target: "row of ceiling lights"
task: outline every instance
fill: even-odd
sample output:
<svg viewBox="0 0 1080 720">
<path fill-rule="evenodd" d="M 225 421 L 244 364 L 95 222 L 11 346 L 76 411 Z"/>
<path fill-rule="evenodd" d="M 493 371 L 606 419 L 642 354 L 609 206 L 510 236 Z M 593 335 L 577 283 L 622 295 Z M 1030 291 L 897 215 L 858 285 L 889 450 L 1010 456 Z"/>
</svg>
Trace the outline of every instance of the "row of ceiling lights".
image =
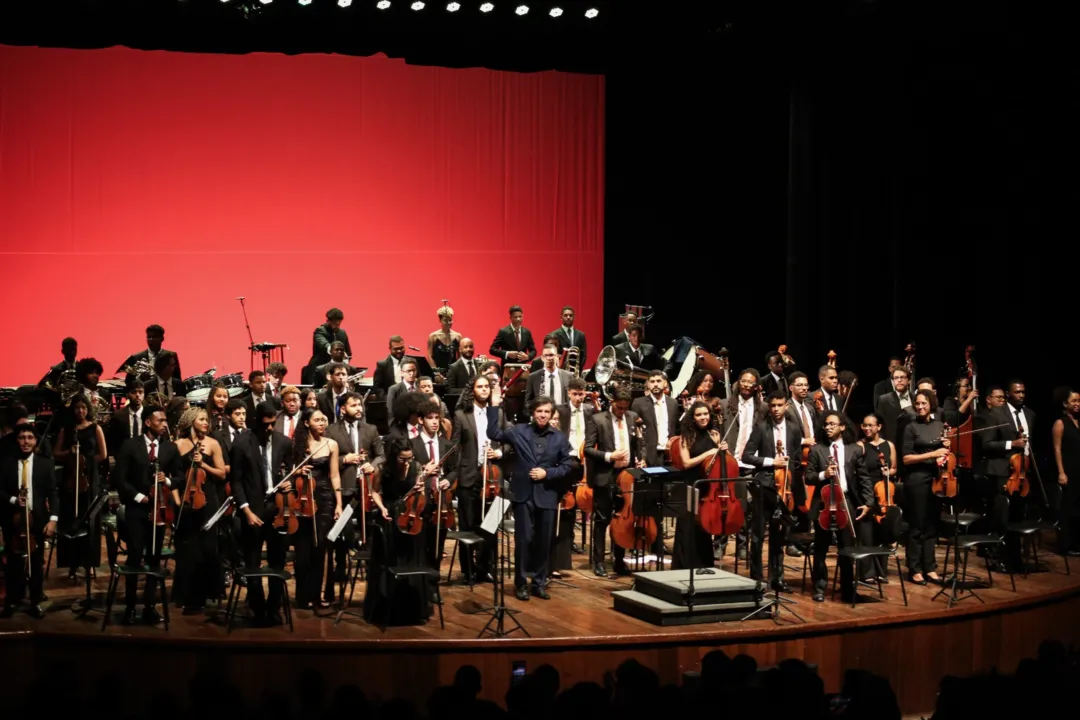
<svg viewBox="0 0 1080 720">
<path fill-rule="evenodd" d="M 479 11 L 486 13 L 494 11 L 494 2 L 485 2 L 479 5 Z M 426 3 L 421 0 L 416 0 L 409 5 L 413 11 L 420 11 L 426 7 Z M 530 6 L 522 4 L 516 7 L 515 11 L 517 15 L 522 16 L 530 13 Z M 456 12 L 462 8 L 462 4 L 458 2 L 449 2 L 446 6 L 447 12 Z M 390 0 L 379 0 L 376 5 L 377 9 L 384 10 L 389 9 L 392 4 Z M 557 6 L 551 8 L 548 14 L 552 17 L 559 17 L 564 14 L 564 10 Z M 599 11 L 595 8 L 590 8 L 585 11 L 585 17 L 591 19 L 597 17 Z M 337 0 L 337 5 L 343 8 L 352 6 L 352 0 Z M 313 0 L 297 0 L 301 6 L 307 6 L 312 4 Z M 259 0 L 260 4 L 267 5 L 274 0 Z M 231 0 L 220 0 L 225 4 Z"/>
</svg>

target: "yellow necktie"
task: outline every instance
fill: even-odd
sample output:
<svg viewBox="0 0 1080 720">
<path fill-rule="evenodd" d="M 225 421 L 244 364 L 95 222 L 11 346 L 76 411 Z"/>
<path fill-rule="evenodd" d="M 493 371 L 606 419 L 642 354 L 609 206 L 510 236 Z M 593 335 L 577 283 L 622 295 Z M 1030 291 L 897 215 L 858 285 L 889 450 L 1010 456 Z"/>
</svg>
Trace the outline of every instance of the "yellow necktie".
<svg viewBox="0 0 1080 720">
<path fill-rule="evenodd" d="M 27 495 L 27 502 L 29 507 L 30 502 L 29 491 L 29 460 L 25 458 L 22 462 L 22 475 L 21 479 L 22 489 Z"/>
</svg>

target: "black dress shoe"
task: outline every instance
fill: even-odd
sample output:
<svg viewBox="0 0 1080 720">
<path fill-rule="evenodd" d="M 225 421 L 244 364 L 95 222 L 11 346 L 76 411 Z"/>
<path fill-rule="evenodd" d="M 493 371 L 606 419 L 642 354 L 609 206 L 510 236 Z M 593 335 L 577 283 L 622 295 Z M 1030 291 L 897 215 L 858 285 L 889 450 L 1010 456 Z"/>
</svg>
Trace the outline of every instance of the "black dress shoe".
<svg viewBox="0 0 1080 720">
<path fill-rule="evenodd" d="M 494 583 L 494 579 L 493 575 L 489 572 L 479 572 L 476 577 L 474 584 L 479 583 Z"/>
<path fill-rule="evenodd" d="M 522 585 L 515 588 L 515 595 L 518 600 L 523 601 L 529 601 L 529 592 L 526 586 Z"/>
<path fill-rule="evenodd" d="M 789 545 L 785 550 L 787 555 L 793 557 L 801 557 L 805 554 L 798 547 L 793 545 Z"/>
<path fill-rule="evenodd" d="M 39 620 L 45 618 L 45 611 L 40 605 L 35 603 L 30 605 L 28 609 L 28 614 L 32 617 Z"/>
<path fill-rule="evenodd" d="M 7 619 L 13 617 L 16 611 L 16 605 L 5 605 L 2 611 L 0 611 L 0 619 Z"/>
<path fill-rule="evenodd" d="M 793 589 L 785 581 L 781 580 L 779 581 L 775 581 L 770 584 L 771 589 L 778 592 L 787 593 L 792 593 Z"/>
<path fill-rule="evenodd" d="M 550 600 L 551 597 L 543 586 L 539 586 L 534 583 L 531 587 L 530 591 L 532 595 L 544 600 Z"/>
<path fill-rule="evenodd" d="M 813 601 L 818 602 L 825 602 L 825 595 L 823 591 L 816 590 L 813 594 Z"/>
<path fill-rule="evenodd" d="M 142 621 L 146 624 L 155 625 L 163 621 L 162 615 L 152 608 L 145 608 L 142 614 Z"/>
<path fill-rule="evenodd" d="M 614 572 L 619 576 L 623 576 L 630 575 L 631 572 L 625 562 L 618 562 L 614 564 Z"/>
<path fill-rule="evenodd" d="M 265 622 L 268 627 L 279 626 L 284 625 L 284 619 L 280 613 L 275 612 L 269 614 L 265 616 Z"/>
<path fill-rule="evenodd" d="M 124 612 L 122 622 L 126 625 L 135 625 L 137 622 L 137 616 L 135 608 L 131 607 L 132 608 L 126 608 Z"/>
<path fill-rule="evenodd" d="M 598 564 L 594 566 L 594 574 L 599 577 L 607 577 L 608 574 L 603 564 Z"/>
<path fill-rule="evenodd" d="M 48 600 L 48 595 L 43 592 L 36 602 L 39 604 L 40 603 Z"/>
</svg>

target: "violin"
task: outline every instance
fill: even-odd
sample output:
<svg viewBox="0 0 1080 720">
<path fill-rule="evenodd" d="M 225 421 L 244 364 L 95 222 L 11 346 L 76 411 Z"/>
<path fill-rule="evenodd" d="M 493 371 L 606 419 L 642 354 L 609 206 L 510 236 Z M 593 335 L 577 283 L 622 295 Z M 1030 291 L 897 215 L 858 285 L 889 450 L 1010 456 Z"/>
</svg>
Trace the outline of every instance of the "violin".
<svg viewBox="0 0 1080 720">
<path fill-rule="evenodd" d="M 777 495 L 790 512 L 794 510 L 795 502 L 791 487 L 791 482 L 790 471 L 787 466 L 773 465 L 774 477 Z M 785 455 L 782 438 L 777 438 L 776 443 L 776 456 L 780 457 Z"/>
<path fill-rule="evenodd" d="M 81 456 L 81 448 L 78 438 L 78 432 L 76 428 L 73 432 L 73 443 L 70 450 L 72 462 L 65 465 L 66 486 L 69 492 L 75 494 L 75 507 L 79 509 L 79 494 L 88 492 L 90 488 L 90 480 L 87 459 Z"/>
<path fill-rule="evenodd" d="M 821 486 L 820 493 L 823 506 L 818 519 L 819 526 L 826 531 L 841 530 L 848 526 L 850 519 L 847 512 L 847 504 L 839 480 L 839 473 L 835 472 L 828 485 Z M 838 457 L 834 449 L 830 459 L 829 467 L 837 469 L 839 465 Z"/>
<path fill-rule="evenodd" d="M 1023 449 L 1009 456 L 1010 474 L 1005 487 L 1007 493 L 1011 495 L 1018 495 L 1025 498 L 1029 493 L 1032 486 L 1028 477 L 1029 465 L 1029 457 Z M 1018 433 L 1018 439 L 1025 439 L 1024 432 Z"/>
<path fill-rule="evenodd" d="M 277 511 L 271 525 L 281 534 L 295 534 L 299 529 L 299 516 L 296 511 L 298 507 L 298 502 L 295 496 L 295 490 L 282 491 L 275 494 L 275 503 Z M 283 463 L 280 471 L 284 474 L 286 470 Z"/>
<path fill-rule="evenodd" d="M 737 478 L 739 474 L 738 463 L 732 454 L 725 450 L 720 450 L 708 462 L 705 468 L 705 477 L 722 482 L 709 482 L 709 489 L 699 502 L 698 523 L 709 535 L 722 535 L 733 534 L 739 531 L 745 523 L 745 517 L 741 503 L 735 496 L 732 484 L 724 481 L 730 478 Z"/>
<path fill-rule="evenodd" d="M 932 482 L 931 489 L 936 496 L 946 498 L 955 498 L 958 492 L 958 483 L 956 475 L 957 459 L 955 454 L 951 452 L 937 459 L 938 469 L 938 474 Z M 945 423 L 942 441 L 949 439 L 951 430 L 949 426 Z"/>
<path fill-rule="evenodd" d="M 490 442 L 486 442 L 484 446 L 484 461 L 482 469 L 482 500 L 492 500 L 497 497 L 502 486 L 503 477 L 503 473 L 500 467 L 487 458 L 487 452 L 490 448 Z"/>
<path fill-rule="evenodd" d="M 878 456 L 882 475 L 882 479 L 875 483 L 874 490 L 876 505 L 874 520 L 878 523 L 883 523 L 890 508 L 896 507 L 895 500 L 895 491 L 890 475 L 890 467 L 889 462 L 884 453 L 879 452 Z"/>
<path fill-rule="evenodd" d="M 365 448 L 358 451 L 359 458 L 358 465 L 358 476 L 362 485 L 359 495 L 360 501 L 359 505 L 361 512 L 366 514 L 371 511 L 373 502 L 371 496 L 371 492 L 374 485 L 377 469 L 369 473 L 364 473 L 360 468 L 369 462 L 369 457 Z"/>
<path fill-rule="evenodd" d="M 442 456 L 434 469 L 429 473 L 421 472 L 418 485 L 413 487 L 401 498 L 397 501 L 395 509 L 395 524 L 398 530 L 408 535 L 418 535 L 423 528 L 423 516 L 428 500 L 428 492 L 427 479 L 433 477 L 438 478 L 444 464 L 458 449 L 460 445 L 454 445 Z M 440 508 L 436 515 L 441 518 L 444 514 Z M 441 492 L 438 499 L 442 499 Z"/>
<path fill-rule="evenodd" d="M 633 500 L 635 479 L 628 467 L 619 472 L 616 479 L 617 491 L 615 502 L 620 507 L 614 508 L 610 525 L 611 538 L 616 544 L 625 549 L 632 549 L 636 547 L 643 550 L 652 547 L 658 532 L 656 521 L 652 516 L 636 517 L 633 510 Z M 638 458 L 643 457 L 643 420 L 639 417 L 635 423 L 634 437 L 636 442 L 636 453 Z M 638 467 L 644 466 L 640 458 L 637 462 Z"/>
<path fill-rule="evenodd" d="M 201 457 L 205 451 L 201 446 L 195 445 L 201 460 L 192 462 L 187 474 L 185 488 L 181 503 L 190 507 L 194 510 L 199 510 L 205 507 L 207 500 L 204 488 L 206 480 L 206 472 L 202 465 Z"/>
<path fill-rule="evenodd" d="M 824 412 L 826 408 L 825 403 L 825 396 L 823 391 L 819 389 L 814 392 L 812 396 L 812 399 L 816 409 L 819 414 Z"/>
<path fill-rule="evenodd" d="M 437 503 L 437 510 L 433 519 L 437 526 L 441 526 L 449 530 L 454 528 L 456 524 L 456 517 L 452 502 L 452 494 L 458 485 L 456 479 L 446 490 L 434 490 L 438 492 Z M 439 480 L 443 479 L 444 475 L 440 472 L 437 476 Z"/>
</svg>

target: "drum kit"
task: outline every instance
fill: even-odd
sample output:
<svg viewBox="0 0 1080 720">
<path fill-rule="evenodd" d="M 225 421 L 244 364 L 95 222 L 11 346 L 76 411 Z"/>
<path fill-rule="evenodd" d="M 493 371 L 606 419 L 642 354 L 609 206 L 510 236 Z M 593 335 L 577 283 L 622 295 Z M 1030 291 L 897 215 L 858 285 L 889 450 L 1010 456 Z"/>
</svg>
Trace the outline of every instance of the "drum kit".
<svg viewBox="0 0 1080 720">
<path fill-rule="evenodd" d="M 224 385 L 228 390 L 230 398 L 236 397 L 244 393 L 246 389 L 241 373 L 230 374 L 215 378 L 216 368 L 205 373 L 187 378 L 183 381 L 186 397 L 192 406 L 205 406 L 211 394 L 214 385 L 219 384 Z"/>
<path fill-rule="evenodd" d="M 713 375 L 718 383 L 724 383 L 727 364 L 725 357 L 707 351 L 699 345 L 694 344 L 690 346 L 688 351 L 679 368 L 677 375 L 671 382 L 671 395 L 677 399 L 685 389 L 693 395 L 696 389 L 687 387 L 694 374 L 700 371 L 706 371 Z M 671 356 L 665 359 L 672 360 Z"/>
</svg>

